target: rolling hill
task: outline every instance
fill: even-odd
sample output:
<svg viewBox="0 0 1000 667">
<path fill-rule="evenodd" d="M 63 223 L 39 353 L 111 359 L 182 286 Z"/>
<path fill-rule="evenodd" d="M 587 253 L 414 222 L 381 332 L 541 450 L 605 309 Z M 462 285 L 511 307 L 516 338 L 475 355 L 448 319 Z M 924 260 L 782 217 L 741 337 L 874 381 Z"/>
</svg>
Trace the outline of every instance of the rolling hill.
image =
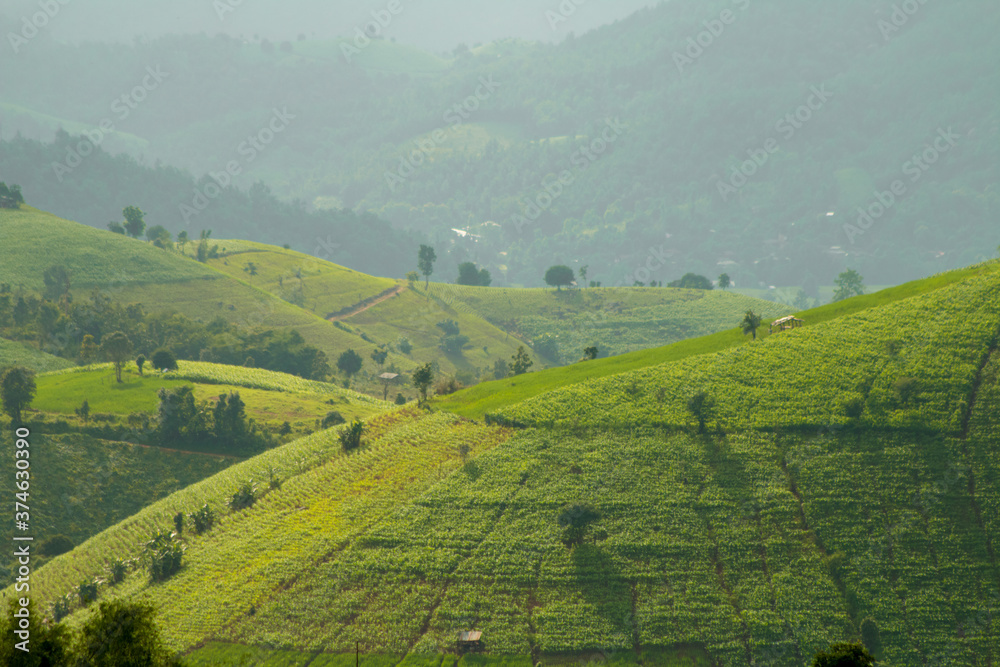
<svg viewBox="0 0 1000 667">
<path fill-rule="evenodd" d="M 832 641 L 865 638 L 886 666 L 925 664 L 990 665 L 1000 660 L 1000 572 L 994 550 L 1000 512 L 1000 476 L 995 457 L 999 400 L 1000 272 L 995 262 L 828 307 L 804 327 L 734 347 L 729 332 L 688 343 L 702 353 L 662 363 L 671 348 L 647 352 L 646 365 L 605 376 L 601 360 L 536 374 L 540 377 L 591 369 L 595 378 L 562 376 L 563 387 L 506 404 L 494 412 L 527 428 L 490 426 L 442 412 L 402 408 L 368 420 L 363 448 L 344 454 L 332 430 L 316 433 L 246 461 L 155 503 L 44 566 L 34 578 L 36 599 L 51 602 L 70 592 L 83 576 L 100 576 L 108 556 L 137 557 L 151 532 L 169 528 L 172 514 L 210 503 L 222 519 L 206 534 L 184 534 L 184 568 L 157 585 L 139 568 L 117 585 L 101 585 L 100 598 L 149 599 L 160 608 L 160 624 L 172 648 L 200 664 L 232 664 L 240 655 L 287 665 L 341 664 L 358 641 L 370 664 L 452 664 L 456 631 L 482 629 L 487 656 L 463 664 L 565 664 L 591 660 L 650 665 L 800 665 Z M 227 510 L 224 503 L 245 479 L 289 460 L 298 462 L 248 510 Z M 717 401 L 700 434 L 685 398 L 701 388 Z M 77 626 L 89 612 L 74 602 L 68 622 Z"/>
</svg>

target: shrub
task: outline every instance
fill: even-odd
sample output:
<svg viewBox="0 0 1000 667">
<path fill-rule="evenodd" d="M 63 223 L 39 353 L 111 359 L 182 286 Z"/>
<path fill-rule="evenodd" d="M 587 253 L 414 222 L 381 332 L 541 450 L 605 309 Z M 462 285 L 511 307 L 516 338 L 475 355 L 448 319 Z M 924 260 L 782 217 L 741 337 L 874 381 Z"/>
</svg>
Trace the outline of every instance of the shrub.
<svg viewBox="0 0 1000 667">
<path fill-rule="evenodd" d="M 183 512 L 178 512 L 174 517 L 174 522 L 175 530 L 178 534 L 182 534 L 184 520 L 184 516 Z"/>
<path fill-rule="evenodd" d="M 581 544 L 591 523 L 600 518 L 600 514 L 588 504 L 573 504 L 562 511 L 559 515 L 557 520 L 560 527 L 564 529 L 563 541 L 566 546 L 575 546 Z"/>
<path fill-rule="evenodd" d="M 321 423 L 323 428 L 330 428 L 347 422 L 346 420 L 339 411 L 331 411 L 324 417 Z"/>
<path fill-rule="evenodd" d="M 71 610 L 71 599 L 70 594 L 67 594 L 58 598 L 52 603 L 51 610 L 51 615 L 53 619 L 57 623 L 70 614 Z"/>
<path fill-rule="evenodd" d="M 356 420 L 346 428 L 340 432 L 339 437 L 342 446 L 345 451 L 350 451 L 358 448 L 361 444 L 361 440 L 364 429 L 364 424 L 360 421 Z"/>
<path fill-rule="evenodd" d="M 200 534 L 210 529 L 214 524 L 216 517 L 214 510 L 211 509 L 207 503 L 199 509 L 189 515 L 193 522 L 196 534 Z"/>
<path fill-rule="evenodd" d="M 177 370 L 178 367 L 176 358 L 172 352 L 164 348 L 161 348 L 154 352 L 151 358 L 152 364 L 155 369 L 162 370 Z"/>
<path fill-rule="evenodd" d="M 917 379 L 910 377 L 901 377 L 893 384 L 893 389 L 902 405 L 907 405 L 919 392 L 919 385 Z"/>
<path fill-rule="evenodd" d="M 98 594 L 98 581 L 94 579 L 82 581 L 76 588 L 77 595 L 82 605 L 87 606 L 97 598 Z"/>
<path fill-rule="evenodd" d="M 397 395 L 395 399 L 395 405 L 405 405 L 407 401 L 406 397 L 400 392 L 401 393 L 397 393 Z"/>
<path fill-rule="evenodd" d="M 282 424 L 279 430 L 279 435 L 286 435 L 290 434 L 292 430 L 290 422 L 286 421 L 282 423 Z"/>
<path fill-rule="evenodd" d="M 184 547 L 174 539 L 174 534 L 162 531 L 153 535 L 151 539 L 145 544 L 145 553 L 148 560 L 148 567 L 151 581 L 156 582 L 163 581 L 167 579 L 181 568 Z"/>
<path fill-rule="evenodd" d="M 411 342 L 406 338 L 401 338 L 397 345 L 397 349 L 404 354 L 409 355 L 412 351 L 413 347 Z"/>
<path fill-rule="evenodd" d="M 436 394 L 441 395 L 449 395 L 454 393 L 463 388 L 463 384 L 455 378 L 444 378 L 436 385 L 435 390 Z"/>
<path fill-rule="evenodd" d="M 843 409 L 846 416 L 852 419 L 857 419 L 862 415 L 864 408 L 864 400 L 859 396 L 855 396 L 844 401 L 843 405 Z"/>
<path fill-rule="evenodd" d="M 251 507 L 256 500 L 256 495 L 257 489 L 252 479 L 242 484 L 233 495 L 229 501 L 228 505 L 232 510 L 237 511 Z"/>
<path fill-rule="evenodd" d="M 129 568 L 128 562 L 120 558 L 116 558 L 109 563 L 108 568 L 108 576 L 109 580 L 113 585 L 123 581 Z"/>
</svg>

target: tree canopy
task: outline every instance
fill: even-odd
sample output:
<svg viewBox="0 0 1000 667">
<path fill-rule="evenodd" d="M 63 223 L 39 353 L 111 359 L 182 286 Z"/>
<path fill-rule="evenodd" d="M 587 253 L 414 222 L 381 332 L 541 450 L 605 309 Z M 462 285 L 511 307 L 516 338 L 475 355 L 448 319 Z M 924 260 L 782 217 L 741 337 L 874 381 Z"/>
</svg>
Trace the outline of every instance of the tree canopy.
<svg viewBox="0 0 1000 667">
<path fill-rule="evenodd" d="M 36 392 L 36 386 L 33 372 L 26 368 L 18 366 L 10 367 L 0 375 L 0 400 L 2 400 L 4 410 L 11 418 L 15 429 L 21 421 L 23 410 L 30 406 Z"/>
<path fill-rule="evenodd" d="M 570 267 L 563 265 L 553 265 L 546 271 L 544 279 L 547 285 L 556 287 L 560 291 L 562 286 L 571 286 L 575 281 L 575 276 L 574 272 Z"/>
</svg>

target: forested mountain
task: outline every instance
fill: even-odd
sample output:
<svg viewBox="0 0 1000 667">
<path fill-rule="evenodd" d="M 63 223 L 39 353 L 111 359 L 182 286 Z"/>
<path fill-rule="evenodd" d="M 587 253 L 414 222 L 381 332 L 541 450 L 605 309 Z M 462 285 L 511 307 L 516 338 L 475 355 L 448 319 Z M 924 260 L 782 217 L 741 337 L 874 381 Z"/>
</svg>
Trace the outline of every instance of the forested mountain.
<svg viewBox="0 0 1000 667">
<path fill-rule="evenodd" d="M 675 0 L 557 45 L 506 40 L 441 58 L 386 40 L 256 42 L 223 36 L 167 37 L 120 45 L 61 46 L 40 41 L 0 75 L 8 139 L 15 127 L 44 138 L 58 122 L 95 126 L 111 118 L 122 147 L 196 172 L 220 174 L 235 161 L 243 187 L 262 179 L 280 196 L 375 213 L 402 227 L 420 230 L 443 248 L 456 240 L 451 228 L 469 228 L 481 238 L 456 244 L 444 263 L 473 259 L 492 271 L 497 284 L 539 285 L 545 267 L 556 262 L 590 267 L 590 275 L 607 285 L 676 278 L 691 269 L 712 276 L 726 270 L 739 286 L 824 284 L 846 265 L 858 269 L 874 284 L 894 283 L 972 262 L 993 254 L 998 163 L 996 41 L 1000 10 L 994 3 L 920 4 L 909 14 L 887 0 L 851 0 L 834 4 L 780 0 L 698 2 Z M 139 104 L 113 112 L 115 101 L 148 78 L 147 67 L 166 74 Z M 281 231 L 294 246 L 311 252 L 316 234 L 296 223 Z M 289 120 L 259 151 L 246 144 L 279 117 Z M 7 181 L 29 180 L 4 157 L 0 167 Z M 184 217 L 175 212 L 163 225 L 178 229 Z M 40 179 L 51 166 L 37 162 L 33 175 Z M 39 205 L 68 214 L 52 202 L 36 200 Z M 59 189 L 54 173 L 43 189 Z M 859 221 L 859 207 L 875 214 Z"/>
</svg>

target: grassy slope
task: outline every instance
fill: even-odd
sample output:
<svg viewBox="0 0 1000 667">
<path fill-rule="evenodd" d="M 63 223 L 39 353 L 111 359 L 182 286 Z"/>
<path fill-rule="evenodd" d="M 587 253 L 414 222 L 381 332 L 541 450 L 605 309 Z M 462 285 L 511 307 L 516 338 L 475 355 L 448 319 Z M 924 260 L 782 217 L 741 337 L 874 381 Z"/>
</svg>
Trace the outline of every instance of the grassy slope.
<svg viewBox="0 0 1000 667">
<path fill-rule="evenodd" d="M 379 400 L 326 383 L 307 381 L 300 378 L 258 369 L 249 369 L 196 362 L 181 361 L 179 371 L 164 374 L 147 370 L 142 378 L 131 362 L 126 368 L 122 384 L 116 383 L 112 367 L 108 364 L 79 368 L 39 376 L 36 381 L 38 393 L 31 407 L 42 412 L 68 417 L 87 399 L 91 413 L 127 415 L 137 412 L 153 414 L 158 404 L 157 391 L 161 388 L 174 388 L 184 385 L 193 385 L 196 400 L 210 401 L 223 394 L 233 391 L 240 393 L 248 415 L 264 425 L 279 426 L 286 420 L 297 430 L 313 428 L 316 421 L 332 410 L 337 410 L 347 419 L 364 419 L 385 410 L 389 405 Z"/>
<path fill-rule="evenodd" d="M 71 361 L 45 353 L 17 342 L 4 339 L 0 339 L 0 369 L 16 365 L 27 367 L 37 372 L 43 372 L 57 370 L 74 366 Z"/>
<path fill-rule="evenodd" d="M 681 341 L 664 347 L 634 352 L 613 357 L 481 384 L 436 401 L 436 407 L 465 416 L 478 418 L 546 392 L 580 382 L 684 359 L 749 344 L 751 340 L 738 329 L 732 329 L 705 336 Z M 993 262 L 946 273 L 862 296 L 818 307 L 796 314 L 805 321 L 807 327 L 829 321 L 841 316 L 889 304 L 914 296 L 927 293 L 955 283 L 984 271 L 994 273 L 1000 270 L 1000 263 Z M 758 338 L 768 339 L 767 329 L 758 332 Z"/>
</svg>

